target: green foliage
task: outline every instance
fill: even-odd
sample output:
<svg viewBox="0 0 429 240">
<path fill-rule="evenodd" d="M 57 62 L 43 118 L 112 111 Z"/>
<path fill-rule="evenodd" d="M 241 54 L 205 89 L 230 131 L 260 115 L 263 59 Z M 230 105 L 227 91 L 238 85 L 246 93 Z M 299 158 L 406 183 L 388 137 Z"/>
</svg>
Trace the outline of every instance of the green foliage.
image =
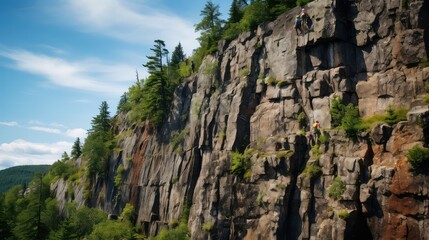
<svg viewBox="0 0 429 240">
<path fill-rule="evenodd" d="M 269 78 L 267 80 L 267 84 L 271 86 L 275 86 L 277 82 L 277 81 L 273 76 L 269 76 Z"/>
<path fill-rule="evenodd" d="M 227 134 L 223 131 L 220 131 L 218 134 L 218 138 L 221 140 L 225 139 L 226 135 Z"/>
<path fill-rule="evenodd" d="M 118 188 L 122 185 L 122 174 L 124 170 L 124 166 L 121 164 L 120 164 L 117 169 L 116 172 L 114 179 L 115 186 Z"/>
<path fill-rule="evenodd" d="M 280 158 L 278 159 L 286 157 L 287 158 L 291 157 L 294 153 L 294 151 L 290 150 L 281 150 L 283 151 L 278 151 L 276 155 L 276 158 Z"/>
<path fill-rule="evenodd" d="M 314 159 L 318 160 L 322 154 L 322 152 L 320 150 L 320 145 L 316 144 L 310 148 L 312 149 L 310 150 L 312 155 Z"/>
<path fill-rule="evenodd" d="M 305 128 L 304 129 L 308 127 L 308 123 L 307 116 L 305 113 L 306 112 L 302 112 L 298 115 L 297 120 L 301 129 Z"/>
<path fill-rule="evenodd" d="M 200 46 L 197 50 L 197 54 L 194 53 L 194 59 L 197 66 L 199 66 L 201 62 L 199 61 L 205 56 L 212 53 L 217 50 L 217 42 L 221 39 L 223 28 L 222 29 L 223 20 L 219 19 L 221 14 L 219 10 L 219 5 L 215 5 L 212 1 L 208 1 L 205 5 L 203 10 L 201 11 L 200 16 L 202 16 L 202 20 L 195 26 L 195 31 L 200 31 L 200 36 L 198 39 L 200 43 Z"/>
<path fill-rule="evenodd" d="M 89 177 L 94 177 L 99 174 L 104 176 L 107 165 L 107 158 L 110 151 L 113 147 L 112 145 L 113 135 L 110 122 L 111 121 L 107 103 L 103 101 L 99 109 L 100 111 L 98 115 L 92 119 L 92 128 L 88 131 L 88 135 L 85 142 L 83 146 L 82 152 L 83 158 L 87 160 L 87 172 Z"/>
<path fill-rule="evenodd" d="M 52 165 L 49 170 L 49 175 L 53 176 L 52 177 L 52 179 L 56 179 L 61 178 L 66 180 L 70 177 L 78 172 L 78 167 L 74 165 L 73 161 L 68 160 L 70 161 L 59 160 Z"/>
<path fill-rule="evenodd" d="M 418 146 L 420 145 L 416 145 L 410 149 L 407 153 L 407 157 L 409 162 L 412 166 L 414 170 L 419 170 L 417 169 L 421 168 L 424 163 L 429 161 L 429 149 L 424 147 Z"/>
<path fill-rule="evenodd" d="M 369 129 L 375 126 L 376 124 L 383 123 L 385 119 L 386 115 L 384 114 L 375 114 L 375 115 L 368 117 L 362 119 L 362 125 L 364 128 Z"/>
<path fill-rule="evenodd" d="M 345 113 L 345 107 L 342 103 L 340 98 L 338 97 L 332 98 L 330 110 L 331 118 L 331 123 L 332 127 L 337 127 L 341 126 L 342 122 L 342 118 L 344 117 Z"/>
<path fill-rule="evenodd" d="M 206 222 L 208 223 L 204 223 L 202 226 L 202 230 L 207 232 L 211 232 L 213 230 L 214 226 L 215 225 L 211 222 Z"/>
<path fill-rule="evenodd" d="M 238 37 L 240 33 L 245 31 L 241 25 L 239 24 L 241 23 L 227 23 L 225 29 L 223 33 L 223 38 L 226 40 L 232 40 Z"/>
<path fill-rule="evenodd" d="M 94 177 L 98 174 L 104 176 L 105 171 L 107 166 L 106 166 L 111 144 L 110 141 L 114 137 L 110 131 L 108 132 L 94 132 L 89 134 L 84 144 L 82 153 L 84 157 L 87 161 L 87 172 L 89 177 Z"/>
<path fill-rule="evenodd" d="M 277 80 L 276 86 L 280 88 L 286 86 L 288 82 L 287 80 L 279 80 L 278 82 Z"/>
<path fill-rule="evenodd" d="M 252 155 L 250 150 L 246 150 L 244 154 L 242 154 L 238 152 L 232 152 L 232 158 L 231 173 L 240 177 L 245 181 L 246 181 L 250 180 L 251 172 L 251 165 L 252 167 L 251 157 Z"/>
<path fill-rule="evenodd" d="M 105 221 L 107 221 L 107 216 L 101 210 L 83 207 L 76 208 L 76 204 L 71 203 L 73 204 L 69 204 L 67 208 L 68 216 L 59 223 L 57 228 L 51 230 L 49 239 L 59 239 L 83 239 L 87 237 L 93 230 L 96 225 Z"/>
<path fill-rule="evenodd" d="M 31 165 L 27 166 L 17 166 L 1 170 L 0 171 L 0 192 L 6 192 L 14 186 L 19 185 L 27 185 L 33 178 L 34 174 L 39 173 L 47 173 L 51 165 Z"/>
<path fill-rule="evenodd" d="M 127 103 L 128 103 L 128 98 L 127 93 L 123 93 L 121 96 L 121 97 L 118 103 L 117 110 L 117 114 L 119 114 L 121 112 L 128 111 L 129 109 L 129 107 Z"/>
<path fill-rule="evenodd" d="M 163 63 L 164 58 L 167 56 L 168 52 L 165 48 L 165 43 L 161 40 L 155 40 L 154 47 L 150 49 L 153 51 L 154 56 L 147 56 L 148 62 L 142 65 L 147 68 L 149 75 L 145 81 L 141 80 L 137 80 L 135 84 L 129 88 L 127 95 L 127 102 L 123 108 L 130 111 L 128 118 L 133 123 L 141 124 L 144 120 L 149 120 L 155 127 L 159 127 L 166 118 L 173 95 L 174 89 L 178 85 L 180 76 L 187 75 L 183 72 L 183 65 L 180 61 L 178 65 L 173 64 L 167 65 Z"/>
<path fill-rule="evenodd" d="M 52 217 L 56 217 L 58 213 L 55 200 L 50 198 L 50 179 L 39 174 L 37 174 L 27 187 L 28 192 L 24 195 L 23 189 L 20 187 L 15 187 L 8 191 L 0 205 L 2 205 L 1 209 L 4 209 L 4 219 L 8 225 L 0 227 L 1 231 L 5 231 L 8 235 L 13 236 L 11 239 L 46 239 L 49 233 L 49 229 L 56 227 L 56 220 Z"/>
<path fill-rule="evenodd" d="M 350 103 L 346 106 L 342 103 L 340 98 L 336 97 L 331 101 L 331 106 L 330 110 L 331 116 L 331 125 L 334 127 L 340 127 L 345 130 L 346 134 L 349 138 L 356 138 L 358 133 L 364 130 L 363 125 L 362 127 L 362 122 L 359 116 L 359 111 L 358 107 Z"/>
<path fill-rule="evenodd" d="M 190 239 L 188 236 L 189 231 L 186 223 L 180 223 L 176 228 L 170 229 L 162 229 L 158 236 L 149 239 L 156 240 L 169 240 L 173 239 L 178 240 L 186 240 Z"/>
<path fill-rule="evenodd" d="M 134 235 L 133 226 L 129 223 L 128 222 L 116 221 L 109 220 L 96 224 L 98 225 L 95 225 L 93 230 L 89 236 L 88 235 L 88 240 L 103 240 L 107 239 L 116 240 L 132 240 Z"/>
<path fill-rule="evenodd" d="M 178 74 L 179 72 L 180 77 L 185 78 L 191 76 L 192 72 L 191 66 L 186 64 L 185 62 L 180 62 L 179 65 Z"/>
<path fill-rule="evenodd" d="M 350 213 L 345 209 L 341 210 L 338 212 L 338 217 L 344 220 L 346 220 L 350 217 Z"/>
<path fill-rule="evenodd" d="M 403 108 L 397 109 L 395 109 L 391 106 L 389 106 L 387 110 L 387 112 L 386 116 L 384 120 L 387 124 L 392 125 L 397 123 L 401 121 L 405 121 L 407 119 L 406 116 L 408 110 Z"/>
<path fill-rule="evenodd" d="M 423 99 L 423 104 L 429 104 L 429 94 L 426 94 Z"/>
<path fill-rule="evenodd" d="M 243 68 L 240 72 L 240 77 L 244 77 L 248 76 L 250 72 L 248 68 Z"/>
<path fill-rule="evenodd" d="M 263 199 L 266 194 L 264 193 L 266 192 L 260 191 L 257 196 L 255 202 L 257 206 L 262 206 L 263 204 Z"/>
<path fill-rule="evenodd" d="M 184 54 L 182 46 L 180 42 L 179 43 L 178 45 L 177 45 L 172 53 L 171 60 L 171 64 L 176 66 L 179 65 L 180 62 L 184 62 L 186 58 L 185 54 Z"/>
<path fill-rule="evenodd" d="M 329 136 L 325 134 L 322 133 L 319 138 L 319 140 L 318 138 L 320 144 L 327 144 L 329 141 Z"/>
<path fill-rule="evenodd" d="M 332 184 L 328 190 L 328 196 L 336 200 L 339 200 L 344 192 L 345 192 L 346 188 L 345 184 L 344 184 L 339 176 L 337 176 L 334 180 Z"/>
<path fill-rule="evenodd" d="M 74 143 L 72 147 L 71 154 L 72 159 L 76 159 L 79 158 L 82 153 L 82 146 L 79 138 L 77 138 Z"/>
<path fill-rule="evenodd" d="M 359 115 L 359 111 L 358 107 L 353 105 L 354 104 L 348 104 L 345 109 L 345 114 L 342 120 L 342 126 L 345 130 L 346 134 L 349 138 L 356 138 L 358 132 L 362 131 L 361 125 L 361 121 Z"/>
<path fill-rule="evenodd" d="M 171 134 L 171 143 L 173 147 L 174 150 L 178 149 L 181 145 L 183 142 L 185 138 L 185 136 L 189 134 L 189 129 L 186 128 L 179 132 L 177 131 L 173 131 Z"/>
<path fill-rule="evenodd" d="M 391 106 L 389 106 L 386 114 L 376 114 L 372 116 L 365 118 L 362 119 L 362 122 L 361 127 L 367 129 L 373 128 L 376 124 L 382 123 L 386 123 L 390 125 L 396 124 L 397 123 L 401 121 L 405 121 L 407 119 L 406 117 L 408 110 L 409 109 L 403 108 L 394 108 Z"/>
<path fill-rule="evenodd" d="M 303 172 L 304 172 L 305 176 L 309 178 L 316 178 L 322 175 L 322 171 L 320 167 L 321 166 L 311 165 L 306 165 L 306 166 Z"/>
</svg>

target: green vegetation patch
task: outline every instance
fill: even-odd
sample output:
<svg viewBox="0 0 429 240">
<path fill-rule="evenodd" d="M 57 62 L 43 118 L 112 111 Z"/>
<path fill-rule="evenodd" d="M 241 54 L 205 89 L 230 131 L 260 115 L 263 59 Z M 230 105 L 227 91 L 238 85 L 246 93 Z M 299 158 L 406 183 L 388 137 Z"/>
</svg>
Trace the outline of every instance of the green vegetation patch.
<svg viewBox="0 0 429 240">
<path fill-rule="evenodd" d="M 347 220 L 350 216 L 350 214 L 348 210 L 344 209 L 343 209 L 339 211 L 338 212 L 338 216 L 340 219 Z"/>
<path fill-rule="evenodd" d="M 247 149 L 243 154 L 238 152 L 232 152 L 231 159 L 232 157 L 231 173 L 240 177 L 246 182 L 250 180 L 251 174 L 251 169 L 252 165 L 251 158 L 254 152 L 253 149 Z"/>
<path fill-rule="evenodd" d="M 346 186 L 339 176 L 337 176 L 334 180 L 332 184 L 328 190 L 328 196 L 336 200 L 339 200 L 346 189 Z"/>
<path fill-rule="evenodd" d="M 429 149 L 424 147 L 418 146 L 420 145 L 416 145 L 410 149 L 407 153 L 407 157 L 409 162 L 412 166 L 414 170 L 418 170 L 423 164 L 429 160 Z"/>
<path fill-rule="evenodd" d="M 304 172 L 305 176 L 309 178 L 316 178 L 321 176 L 322 175 L 322 171 L 320 167 L 321 166 L 311 165 L 306 165 L 306 166 L 303 172 Z"/>
</svg>

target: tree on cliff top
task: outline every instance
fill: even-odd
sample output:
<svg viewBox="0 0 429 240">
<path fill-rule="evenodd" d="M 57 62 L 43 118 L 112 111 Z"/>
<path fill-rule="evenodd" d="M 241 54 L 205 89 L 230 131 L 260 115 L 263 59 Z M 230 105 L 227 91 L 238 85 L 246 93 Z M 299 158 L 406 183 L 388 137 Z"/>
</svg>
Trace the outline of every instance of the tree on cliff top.
<svg viewBox="0 0 429 240">
<path fill-rule="evenodd" d="M 106 167 L 108 154 L 112 144 L 113 134 L 111 130 L 110 117 L 110 113 L 108 110 L 108 106 L 107 102 L 103 101 L 99 109 L 100 111 L 98 115 L 92 119 L 92 128 L 88 132 L 88 136 L 83 146 L 82 153 L 85 159 L 88 161 L 87 164 L 88 176 L 93 177 L 97 174 L 104 175 Z"/>
</svg>

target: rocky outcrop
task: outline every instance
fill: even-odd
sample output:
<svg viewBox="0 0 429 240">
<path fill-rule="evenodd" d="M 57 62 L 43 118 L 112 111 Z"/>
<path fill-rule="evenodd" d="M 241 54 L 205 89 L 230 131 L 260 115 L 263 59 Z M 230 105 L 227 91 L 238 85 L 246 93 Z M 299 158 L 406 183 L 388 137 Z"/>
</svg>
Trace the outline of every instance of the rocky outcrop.
<svg viewBox="0 0 429 240">
<path fill-rule="evenodd" d="M 137 210 L 136 224 L 148 235 L 153 235 L 177 222 L 185 208 L 190 208 L 188 224 L 193 239 L 428 239 L 428 175 L 412 172 L 405 153 L 413 146 L 428 144 L 427 111 L 411 111 L 408 121 L 401 122 L 393 126 L 379 125 L 359 135 L 357 139 L 348 139 L 343 131 L 331 129 L 331 117 L 329 111 L 332 97 L 340 97 L 343 102 L 358 105 L 361 116 L 365 117 L 384 112 L 388 106 L 412 108 L 420 105 L 429 77 L 429 68 L 420 67 L 428 45 L 427 29 L 423 29 L 421 22 L 428 14 L 427 2 L 415 1 L 383 0 L 378 1 L 318 0 L 307 5 L 312 25 L 297 37 L 293 28 L 293 18 L 301 10 L 297 8 L 282 15 L 273 22 L 260 25 L 255 33 L 242 33 L 235 41 L 220 42 L 216 55 L 206 57 L 198 73 L 187 79 L 176 90 L 173 105 L 168 121 L 158 133 L 147 123 L 140 126 L 129 124 L 123 114 L 115 117 L 118 146 L 110 158 L 108 177 L 94 182 L 88 203 L 118 215 L 127 203 L 131 203 Z M 297 118 L 300 113 L 305 113 L 308 124 L 318 119 L 328 139 L 321 146 L 315 147 L 309 128 L 302 130 Z M 250 174 L 244 176 L 231 174 L 232 156 L 234 152 L 245 153 L 251 164 Z M 125 170 L 120 174 L 123 184 L 115 187 L 114 178 L 121 164 Z M 66 186 L 60 182 L 56 185 L 57 198 L 64 198 Z M 336 195 L 330 192 L 333 184 L 342 186 L 343 191 Z M 74 186 L 75 191 L 83 192 L 81 187 Z M 83 202 L 82 194 L 75 194 Z"/>
</svg>

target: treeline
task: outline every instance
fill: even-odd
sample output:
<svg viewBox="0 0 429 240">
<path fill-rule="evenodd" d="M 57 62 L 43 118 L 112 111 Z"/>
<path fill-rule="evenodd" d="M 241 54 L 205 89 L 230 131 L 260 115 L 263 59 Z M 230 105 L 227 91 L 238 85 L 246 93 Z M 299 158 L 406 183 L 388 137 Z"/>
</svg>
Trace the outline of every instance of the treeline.
<svg viewBox="0 0 429 240">
<path fill-rule="evenodd" d="M 89 208 L 85 206 L 78 207 L 75 202 L 67 203 L 65 216 L 60 214 L 57 200 L 50 194 L 50 185 L 54 176 L 51 173 L 44 175 L 39 174 L 25 189 L 20 185 L 14 187 L 7 192 L 0 195 L 0 233 L 1 239 L 10 240 L 25 240 L 32 239 L 39 240 L 90 239 L 137 239 L 139 238 L 133 225 L 134 217 L 134 209 L 131 205 L 127 205 L 124 209 L 119 220 L 108 220 L 107 215 L 102 210 Z"/>
<path fill-rule="evenodd" d="M 27 166 L 17 166 L 5 169 L 0 171 L 0 192 L 5 192 L 15 185 L 27 185 L 32 179 L 35 173 L 46 173 L 51 165 L 29 165 Z"/>
</svg>

